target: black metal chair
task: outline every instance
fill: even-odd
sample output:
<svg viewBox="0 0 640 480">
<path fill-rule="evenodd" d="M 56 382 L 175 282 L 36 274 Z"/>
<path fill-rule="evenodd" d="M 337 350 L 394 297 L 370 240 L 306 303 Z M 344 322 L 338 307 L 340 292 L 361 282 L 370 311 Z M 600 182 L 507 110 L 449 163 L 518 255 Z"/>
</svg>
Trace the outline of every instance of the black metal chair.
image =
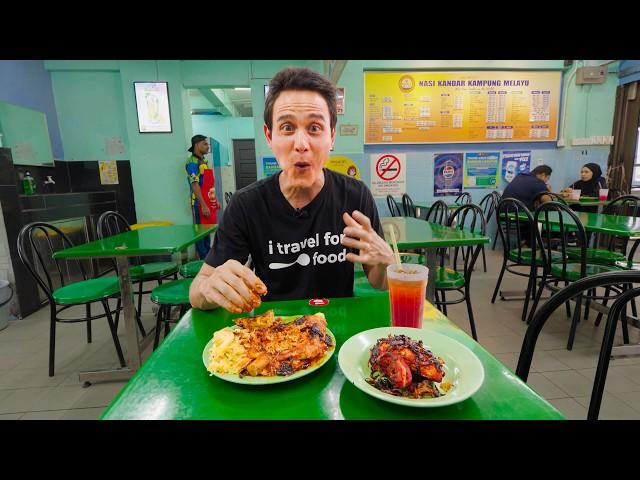
<svg viewBox="0 0 640 480">
<path fill-rule="evenodd" d="M 550 197 L 552 202 L 556 202 L 560 203 L 564 205 L 568 205 L 565 199 L 560 195 L 556 193 L 547 191 L 541 191 L 534 196 L 532 203 L 535 209 L 541 204 L 541 199 L 544 195 Z"/>
<path fill-rule="evenodd" d="M 405 217 L 411 217 L 416 218 L 416 209 L 412 200 L 410 196 L 406 192 L 402 196 L 402 205 Z"/>
<path fill-rule="evenodd" d="M 461 205 L 472 203 L 472 198 L 469 192 L 461 192 L 456 198 L 454 202 L 455 203 Z"/>
<path fill-rule="evenodd" d="M 479 206 L 482 208 L 486 222 L 489 223 L 493 217 L 497 203 L 496 198 L 493 191 L 492 193 L 488 194 L 480 201 Z M 481 249 L 483 264 L 483 269 L 485 273 L 487 272 L 486 261 L 485 247 L 483 244 Z"/>
<path fill-rule="evenodd" d="M 494 202 L 496 206 L 496 208 L 502 198 L 502 196 L 499 192 L 494 190 L 491 194 L 494 195 L 495 199 Z M 497 242 L 498 236 L 498 232 L 496 229 L 492 246 L 492 250 L 495 250 Z M 489 221 L 489 219 L 486 220 Z"/>
<path fill-rule="evenodd" d="M 566 285 L 570 282 L 574 282 L 584 277 L 606 272 L 619 271 L 619 267 L 587 263 L 587 239 L 585 229 L 577 215 L 568 206 L 555 202 L 547 202 L 538 207 L 534 215 L 534 224 L 542 223 L 542 235 L 537 228 L 533 229 L 536 234 L 540 236 L 533 246 L 532 255 L 532 262 L 537 262 L 537 255 L 541 255 L 543 271 L 539 285 L 530 314 L 530 322 L 537 307 L 541 294 L 545 287 L 553 291 L 558 291 L 550 285 L 551 281 L 563 281 Z M 580 315 L 581 302 L 583 295 L 577 296 L 567 347 L 571 351 Z M 569 258 L 567 252 L 567 240 L 569 232 L 575 232 L 579 260 Z M 589 302 L 608 298 L 596 296 L 597 292 L 593 291 L 584 296 L 587 301 L 585 312 L 585 319 L 588 315 Z M 558 216 L 558 223 L 555 229 L 549 222 L 549 213 L 553 213 Z M 566 223 L 567 218 L 573 220 L 575 227 L 569 228 Z M 628 335 L 625 333 L 625 341 L 628 342 Z M 542 245 L 540 249 L 536 249 L 536 245 Z M 552 231 L 557 237 L 552 238 Z M 560 251 L 560 256 L 556 255 Z"/>
<path fill-rule="evenodd" d="M 144 282 L 151 281 L 157 281 L 160 286 L 163 280 L 171 278 L 177 279 L 178 265 L 174 262 L 159 262 L 143 263 L 141 257 L 132 257 L 133 266 L 130 270 L 132 283 L 138 284 L 138 297 L 136 317 L 138 325 L 143 336 L 147 336 L 140 319 L 142 304 L 142 296 L 152 292 L 143 290 Z M 120 213 L 113 211 L 107 211 L 100 215 L 97 222 L 97 237 L 101 239 L 131 230 L 129 223 Z M 116 328 L 118 324 L 119 317 L 116 317 Z M 118 271 L 114 260 L 114 269 Z"/>
<path fill-rule="evenodd" d="M 387 195 L 387 204 L 390 211 L 391 216 L 394 217 L 400 217 L 403 215 L 402 214 L 398 205 L 396 201 L 393 197 L 392 195 Z"/>
<path fill-rule="evenodd" d="M 530 300 L 535 289 L 535 283 L 538 266 L 541 262 L 539 257 L 536 266 L 532 261 L 532 246 L 538 237 L 534 232 L 535 225 L 532 214 L 523 202 L 514 198 L 507 198 L 500 201 L 496 210 L 496 215 L 498 230 L 503 248 L 503 261 L 500 273 L 492 296 L 491 303 L 495 303 L 505 271 L 519 276 L 528 277 L 528 282 L 522 314 L 522 321 L 526 320 Z M 529 267 L 529 272 L 518 271 L 513 267 Z M 522 245 L 526 242 L 527 246 Z"/>
<path fill-rule="evenodd" d="M 463 263 L 462 274 L 456 270 L 444 266 L 444 255 L 440 254 L 440 265 L 436 272 L 435 292 L 436 296 L 435 302 L 437 307 L 442 307 L 443 313 L 447 314 L 447 305 L 457 304 L 462 302 L 466 302 L 471 330 L 473 338 L 477 341 L 477 336 L 471 303 L 470 292 L 471 275 L 476 261 L 481 249 L 481 245 L 472 245 L 456 248 L 456 257 L 458 249 L 463 250 Z M 448 220 L 448 226 L 455 228 L 468 230 L 484 235 L 486 230 L 486 222 L 481 208 L 473 204 L 467 204 L 456 209 Z M 462 296 L 454 300 L 446 300 L 446 292 L 458 291 Z M 455 258 L 454 265 L 458 264 Z"/>
<path fill-rule="evenodd" d="M 426 215 L 425 220 L 429 222 L 437 223 L 443 225 L 447 225 L 448 219 L 448 207 L 446 203 L 441 200 L 436 200 L 430 207 Z"/>
<path fill-rule="evenodd" d="M 623 284 L 631 284 L 640 282 L 640 271 L 618 271 L 598 274 L 578 280 L 560 290 L 547 301 L 536 313 L 533 317 L 526 332 L 515 373 L 523 382 L 527 381 L 538 337 L 545 323 L 554 311 L 564 303 L 589 291 L 604 287 Z M 640 288 L 634 288 L 623 292 L 617 297 L 609 311 L 594 381 L 587 419 L 597 421 L 601 404 L 618 320 L 622 315 L 623 329 L 626 324 L 626 304 L 640 295 Z"/>
<path fill-rule="evenodd" d="M 224 195 L 225 201 L 225 205 L 228 205 L 232 197 L 232 192 L 225 192 Z"/>
<path fill-rule="evenodd" d="M 72 323 L 85 322 L 87 330 L 87 344 L 92 342 L 91 321 L 101 318 L 106 318 L 111 332 L 118 358 L 122 367 L 126 365 L 117 334 L 117 330 L 108 303 L 108 299 L 119 295 L 119 285 L 117 277 L 112 276 L 89 279 L 80 260 L 58 260 L 53 257 L 53 253 L 58 250 L 69 248 L 74 246 L 68 237 L 58 227 L 42 222 L 34 222 L 23 227 L 19 233 L 17 241 L 18 256 L 29 272 L 46 295 L 50 309 L 49 376 L 54 376 L 56 327 L 57 323 Z M 60 318 L 60 313 L 76 305 L 85 305 L 86 316 L 79 318 Z M 100 315 L 91 315 L 91 307 L 92 303 L 101 303 L 105 313 Z M 74 282 L 72 276 L 82 278 Z M 60 268 L 62 262 L 65 268 Z"/>
</svg>

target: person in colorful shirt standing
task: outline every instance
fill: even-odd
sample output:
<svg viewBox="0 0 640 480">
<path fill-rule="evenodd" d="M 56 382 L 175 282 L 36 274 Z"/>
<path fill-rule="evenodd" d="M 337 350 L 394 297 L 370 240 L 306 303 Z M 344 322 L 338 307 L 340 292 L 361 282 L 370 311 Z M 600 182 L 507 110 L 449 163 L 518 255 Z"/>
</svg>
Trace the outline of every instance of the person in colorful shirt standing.
<svg viewBox="0 0 640 480">
<path fill-rule="evenodd" d="M 194 135 L 191 140 L 191 147 L 187 150 L 193 154 L 186 161 L 185 167 L 191 191 L 191 203 L 193 218 L 195 224 L 213 224 L 217 223 L 217 209 L 219 209 L 219 205 L 216 198 L 213 182 L 213 172 L 209 167 L 204 157 L 209 151 L 210 147 L 207 137 L 200 135 Z M 205 258 L 210 249 L 210 239 L 207 237 L 196 243 L 196 248 L 201 259 Z M 207 193 L 207 200 L 203 194 L 203 186 Z"/>
</svg>

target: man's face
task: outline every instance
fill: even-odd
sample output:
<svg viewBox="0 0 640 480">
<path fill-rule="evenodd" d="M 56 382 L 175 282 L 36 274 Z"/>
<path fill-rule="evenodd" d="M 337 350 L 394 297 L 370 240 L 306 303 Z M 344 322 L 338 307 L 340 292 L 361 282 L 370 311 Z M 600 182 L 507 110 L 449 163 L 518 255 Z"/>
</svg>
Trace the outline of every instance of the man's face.
<svg viewBox="0 0 640 480">
<path fill-rule="evenodd" d="M 541 174 L 537 174 L 536 177 L 546 183 L 548 183 L 550 176 L 543 173 L 539 173 Z"/>
<path fill-rule="evenodd" d="M 311 91 L 285 90 L 279 95 L 273 106 L 272 131 L 265 125 L 264 130 L 266 139 L 282 170 L 282 174 L 287 185 L 300 188 L 309 188 L 322 176 L 322 169 L 328 158 L 335 136 L 335 129 L 330 128 L 330 115 L 326 101 L 319 93 Z"/>
<path fill-rule="evenodd" d="M 203 156 L 209 152 L 209 147 L 210 149 L 209 143 L 207 139 L 205 139 L 195 144 L 194 152 L 198 152 L 200 156 Z"/>
</svg>

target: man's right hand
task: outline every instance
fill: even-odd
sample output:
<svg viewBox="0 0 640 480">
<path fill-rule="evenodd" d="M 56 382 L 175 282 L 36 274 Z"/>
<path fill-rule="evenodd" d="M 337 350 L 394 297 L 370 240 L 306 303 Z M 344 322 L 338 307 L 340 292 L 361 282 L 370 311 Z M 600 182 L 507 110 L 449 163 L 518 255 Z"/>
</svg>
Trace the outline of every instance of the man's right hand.
<svg viewBox="0 0 640 480">
<path fill-rule="evenodd" d="M 202 212 L 205 217 L 210 217 L 211 215 L 211 214 L 210 210 L 206 204 L 202 204 Z"/>
<path fill-rule="evenodd" d="M 249 312 L 261 304 L 260 296 L 267 294 L 267 287 L 251 270 L 235 260 L 229 260 L 217 268 L 205 264 L 192 285 L 192 290 L 190 297 L 193 306 L 205 309 L 212 306 L 219 306 L 233 313 Z M 200 300 L 204 300 L 204 305 Z M 210 270 L 214 271 L 208 274 Z"/>
</svg>

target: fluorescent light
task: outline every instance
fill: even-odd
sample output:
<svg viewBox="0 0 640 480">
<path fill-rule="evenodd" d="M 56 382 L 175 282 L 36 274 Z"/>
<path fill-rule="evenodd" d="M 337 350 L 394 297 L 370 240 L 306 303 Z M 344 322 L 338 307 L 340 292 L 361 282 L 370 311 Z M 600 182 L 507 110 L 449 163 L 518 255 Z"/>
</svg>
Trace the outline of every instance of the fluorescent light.
<svg viewBox="0 0 640 480">
<path fill-rule="evenodd" d="M 252 89 L 249 87 L 235 87 L 234 90 L 239 91 L 248 91 Z"/>
</svg>

